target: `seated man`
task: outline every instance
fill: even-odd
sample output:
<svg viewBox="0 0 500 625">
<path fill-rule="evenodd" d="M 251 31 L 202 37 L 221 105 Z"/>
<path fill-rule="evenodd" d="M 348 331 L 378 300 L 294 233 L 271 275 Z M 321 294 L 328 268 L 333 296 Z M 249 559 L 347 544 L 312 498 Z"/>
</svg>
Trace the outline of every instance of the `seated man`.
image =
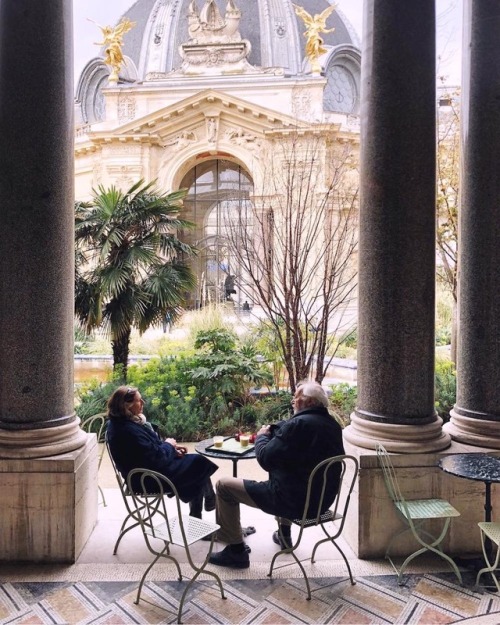
<svg viewBox="0 0 500 625">
<path fill-rule="evenodd" d="M 271 426 L 264 426 L 259 430 L 255 444 L 256 457 L 261 467 L 269 472 L 269 479 L 264 482 L 234 478 L 221 478 L 217 484 L 217 521 L 221 527 L 217 535 L 219 540 L 229 543 L 223 550 L 210 556 L 210 564 L 236 568 L 249 568 L 249 556 L 243 539 L 240 521 L 240 503 L 259 508 L 265 512 L 277 516 L 284 539 L 284 545 L 277 530 L 273 535 L 273 541 L 283 547 L 287 546 L 291 539 L 289 519 L 301 518 L 305 502 L 309 476 L 318 463 L 330 457 L 344 454 L 341 426 L 327 411 L 328 397 L 321 385 L 315 382 L 304 382 L 298 386 L 292 402 L 294 414 L 290 419 Z M 338 465 L 329 483 L 330 490 L 327 494 L 325 504 L 328 508 L 333 502 L 338 490 L 340 469 Z M 311 510 L 318 502 L 320 493 L 313 490 L 311 497 Z"/>
</svg>

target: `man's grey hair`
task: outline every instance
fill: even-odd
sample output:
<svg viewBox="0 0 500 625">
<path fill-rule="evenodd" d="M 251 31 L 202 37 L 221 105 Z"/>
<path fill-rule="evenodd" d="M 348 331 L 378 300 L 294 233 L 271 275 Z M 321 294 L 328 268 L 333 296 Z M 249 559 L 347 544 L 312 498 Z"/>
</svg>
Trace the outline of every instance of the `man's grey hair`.
<svg viewBox="0 0 500 625">
<path fill-rule="evenodd" d="M 312 381 L 304 381 L 306 382 L 301 382 L 297 385 L 297 389 L 302 391 L 303 396 L 313 399 L 319 405 L 326 407 L 329 405 L 329 401 L 327 393 L 325 389 L 318 382 Z"/>
</svg>

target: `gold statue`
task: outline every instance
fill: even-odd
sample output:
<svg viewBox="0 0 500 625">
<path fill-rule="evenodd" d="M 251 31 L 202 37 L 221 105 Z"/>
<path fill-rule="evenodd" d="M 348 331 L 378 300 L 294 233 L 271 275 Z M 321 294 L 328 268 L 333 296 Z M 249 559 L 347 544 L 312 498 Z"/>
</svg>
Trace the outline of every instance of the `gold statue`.
<svg viewBox="0 0 500 625">
<path fill-rule="evenodd" d="M 123 35 L 132 29 L 136 24 L 127 18 L 121 21 L 116 27 L 108 26 L 101 26 L 92 20 L 88 20 L 96 24 L 101 29 L 103 36 L 103 41 L 94 43 L 100 46 L 106 46 L 105 51 L 105 62 L 112 70 L 109 78 L 109 82 L 118 82 L 118 76 L 124 59 L 122 51 L 123 41 Z"/>
<path fill-rule="evenodd" d="M 310 63 L 313 74 L 321 74 L 321 67 L 319 61 L 319 57 L 327 51 L 323 46 L 323 40 L 320 36 L 320 33 L 328 33 L 333 32 L 335 28 L 326 29 L 326 20 L 335 9 L 337 5 L 332 5 L 325 9 L 322 13 L 312 16 L 300 6 L 293 4 L 296 13 L 303 21 L 307 28 L 303 35 L 307 38 L 305 53 Z"/>
</svg>

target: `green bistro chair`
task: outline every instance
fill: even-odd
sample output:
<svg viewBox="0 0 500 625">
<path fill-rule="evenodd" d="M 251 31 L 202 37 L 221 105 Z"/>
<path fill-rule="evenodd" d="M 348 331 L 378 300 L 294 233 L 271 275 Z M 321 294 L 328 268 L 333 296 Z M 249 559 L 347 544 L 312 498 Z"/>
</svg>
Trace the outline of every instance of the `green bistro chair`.
<svg viewBox="0 0 500 625">
<path fill-rule="evenodd" d="M 219 587 L 222 599 L 226 599 L 220 578 L 216 573 L 205 568 L 213 549 L 215 533 L 220 527 L 218 524 L 193 517 L 182 512 L 180 499 L 173 483 L 160 473 L 142 469 L 135 469 L 128 474 L 127 483 L 133 501 L 135 518 L 138 519 L 148 549 L 155 557 L 145 570 L 140 582 L 135 603 L 139 603 L 143 586 L 147 575 L 154 565 L 163 557 L 175 563 L 178 574 L 178 582 L 182 581 L 183 577 L 179 563 L 170 547 L 177 546 L 185 550 L 190 567 L 194 572 L 182 594 L 179 605 L 177 619 L 181 623 L 182 610 L 188 590 L 202 573 L 215 579 Z M 205 559 L 199 567 L 193 560 L 190 551 L 190 545 L 210 535 L 211 537 Z M 165 504 L 167 495 L 175 500 L 175 509 L 173 515 Z M 139 476 L 141 485 L 139 492 L 131 490 L 135 475 Z"/>
<path fill-rule="evenodd" d="M 305 580 L 307 591 L 307 600 L 311 600 L 312 593 L 307 575 L 302 562 L 309 560 L 309 557 L 302 559 L 297 558 L 296 551 L 300 545 L 304 530 L 313 527 L 320 527 L 326 536 L 315 543 L 310 558 L 311 564 L 315 562 L 316 549 L 323 543 L 331 543 L 341 555 L 347 567 L 351 584 L 355 584 L 348 560 L 336 541 L 340 536 L 343 530 L 351 495 L 356 479 L 358 471 L 358 462 L 353 456 L 341 455 L 326 459 L 318 464 L 310 474 L 303 516 L 299 519 L 290 519 L 291 523 L 299 527 L 299 532 L 297 537 L 288 548 L 281 549 L 272 558 L 268 577 L 272 577 L 273 570 L 297 563 Z M 330 470 L 336 465 L 340 465 L 340 480 L 337 495 L 330 508 L 325 511 L 324 498 L 327 484 L 332 474 Z M 321 495 L 314 514 L 310 515 L 309 506 L 312 486 L 321 483 Z M 295 562 L 274 566 L 276 559 L 284 554 L 291 554 Z M 282 534 L 281 539 L 286 542 Z"/>
<path fill-rule="evenodd" d="M 406 526 L 392 537 L 386 550 L 385 558 L 390 562 L 398 576 L 398 585 L 404 585 L 403 574 L 406 568 L 413 559 L 428 551 L 436 554 L 448 562 L 462 585 L 462 576 L 456 564 L 451 557 L 443 552 L 441 545 L 448 531 L 452 518 L 461 515 L 448 501 L 440 499 L 430 499 L 408 500 L 404 498 L 397 480 L 396 473 L 389 455 L 383 445 L 377 444 L 377 451 L 378 459 L 383 472 L 385 484 L 398 516 Z M 391 548 L 395 540 L 406 532 L 410 532 L 421 547 L 407 557 L 399 568 L 395 565 L 390 555 Z M 436 537 L 422 526 L 431 520 L 442 520 L 443 524 L 440 534 Z"/>
<path fill-rule="evenodd" d="M 106 413 L 100 413 L 83 420 L 80 427 L 86 432 L 90 434 L 95 433 L 97 437 L 98 449 L 98 472 L 99 472 L 102 462 L 105 449 Z M 103 507 L 107 505 L 103 491 L 100 485 L 97 486 L 102 499 Z"/>
<path fill-rule="evenodd" d="M 494 571 L 498 568 L 500 559 L 500 523 L 496 522 L 479 522 L 478 525 L 480 530 L 482 549 L 485 562 L 487 566 L 478 571 L 476 579 L 476 586 L 478 586 L 481 576 L 485 573 L 490 573 L 492 577 L 498 592 L 500 592 L 500 585 Z M 496 544 L 496 555 L 493 563 L 491 563 L 492 554 L 491 543 Z M 490 545 L 486 546 L 489 539 Z"/>
</svg>

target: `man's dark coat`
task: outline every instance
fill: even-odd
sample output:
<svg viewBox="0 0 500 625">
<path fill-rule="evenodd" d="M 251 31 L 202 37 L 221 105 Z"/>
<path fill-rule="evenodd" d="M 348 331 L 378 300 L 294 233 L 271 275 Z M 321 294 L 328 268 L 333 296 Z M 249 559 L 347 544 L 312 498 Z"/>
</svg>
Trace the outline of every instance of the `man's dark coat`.
<svg viewBox="0 0 500 625">
<path fill-rule="evenodd" d="M 303 513 L 309 476 L 316 465 L 324 459 L 344 453 L 341 427 L 324 407 L 314 407 L 300 411 L 287 420 L 273 426 L 270 435 L 258 435 L 255 445 L 256 457 L 262 468 L 269 472 L 269 480 L 264 482 L 245 480 L 245 488 L 258 507 L 267 513 L 292 519 L 301 518 Z M 325 509 L 330 506 L 339 488 L 340 464 L 330 471 L 329 487 L 325 499 Z M 318 505 L 319 487 L 313 490 L 309 511 Z"/>
</svg>

